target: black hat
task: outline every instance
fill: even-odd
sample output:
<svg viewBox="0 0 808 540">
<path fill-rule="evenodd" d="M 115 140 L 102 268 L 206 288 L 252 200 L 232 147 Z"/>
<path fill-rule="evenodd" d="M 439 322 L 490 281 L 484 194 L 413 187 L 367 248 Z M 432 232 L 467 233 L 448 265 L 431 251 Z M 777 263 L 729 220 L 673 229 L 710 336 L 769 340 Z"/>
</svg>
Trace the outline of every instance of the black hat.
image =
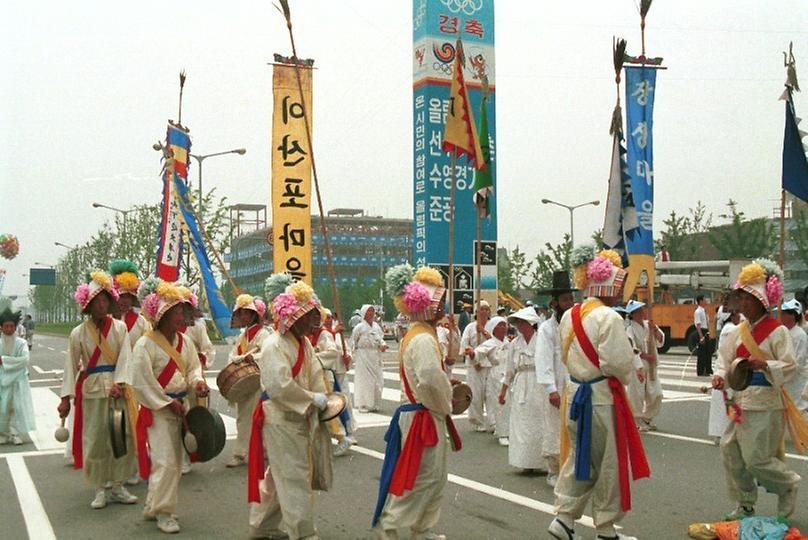
<svg viewBox="0 0 808 540">
<path fill-rule="evenodd" d="M 552 282 L 552 287 L 548 289 L 542 289 L 536 292 L 539 294 L 548 294 L 555 297 L 563 294 L 577 291 L 579 289 L 572 288 L 570 282 L 569 273 L 565 270 L 553 271 Z"/>
<path fill-rule="evenodd" d="M 10 308 L 6 307 L 0 314 L 0 325 L 10 321 L 14 322 L 15 326 L 19 324 L 22 315 L 21 311 L 12 312 Z"/>
</svg>

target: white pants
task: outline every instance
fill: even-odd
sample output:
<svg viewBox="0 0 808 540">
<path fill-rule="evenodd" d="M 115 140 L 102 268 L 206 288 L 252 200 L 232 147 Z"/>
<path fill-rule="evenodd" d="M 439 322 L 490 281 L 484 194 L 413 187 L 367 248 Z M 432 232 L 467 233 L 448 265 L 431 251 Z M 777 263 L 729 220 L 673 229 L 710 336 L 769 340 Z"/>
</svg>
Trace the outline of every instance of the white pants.
<svg viewBox="0 0 808 540">
<path fill-rule="evenodd" d="M 547 462 L 548 471 L 550 474 L 557 475 L 560 469 L 559 465 L 560 443 L 560 409 L 555 407 L 549 403 L 549 395 L 542 384 L 537 386 L 538 393 L 544 404 L 542 419 L 543 420 L 542 453 Z"/>
<path fill-rule="evenodd" d="M 98 490 L 103 489 L 107 482 L 115 484 L 120 484 L 132 475 L 134 464 L 134 443 L 129 429 L 127 429 L 127 454 L 117 459 L 113 456 L 109 426 L 109 402 L 107 398 L 91 399 L 84 398 L 82 404 L 83 420 L 82 437 L 84 477 L 88 484 Z"/>
<path fill-rule="evenodd" d="M 234 446 L 233 454 L 235 457 L 246 458 L 249 447 L 249 442 L 252 426 L 252 417 L 260 396 L 260 390 L 243 401 L 236 403 L 237 417 L 236 423 L 237 431 L 237 437 Z"/>
<path fill-rule="evenodd" d="M 649 376 L 650 372 L 650 367 L 648 361 L 642 360 L 645 375 L 644 382 L 640 382 L 635 373 L 631 374 L 629 381 L 627 396 L 635 418 L 641 420 L 650 421 L 659 414 L 661 408 L 663 396 L 660 377 L 657 373 L 655 380 L 651 381 Z"/>
<path fill-rule="evenodd" d="M 179 416 L 165 408 L 153 411 L 153 421 L 152 426 L 148 428 L 148 437 L 151 462 L 151 471 L 148 481 L 148 491 L 145 506 L 144 514 L 151 516 L 176 514 L 178 487 L 181 476 L 181 466 L 184 450 L 182 446 L 181 435 L 182 422 Z"/>
<path fill-rule="evenodd" d="M 479 371 L 470 365 L 467 369 L 467 382 L 472 392 L 472 399 L 468 411 L 468 416 L 470 423 L 476 426 L 482 426 L 489 430 L 493 430 L 496 426 L 497 418 L 499 385 L 490 367 L 481 367 Z"/>
</svg>

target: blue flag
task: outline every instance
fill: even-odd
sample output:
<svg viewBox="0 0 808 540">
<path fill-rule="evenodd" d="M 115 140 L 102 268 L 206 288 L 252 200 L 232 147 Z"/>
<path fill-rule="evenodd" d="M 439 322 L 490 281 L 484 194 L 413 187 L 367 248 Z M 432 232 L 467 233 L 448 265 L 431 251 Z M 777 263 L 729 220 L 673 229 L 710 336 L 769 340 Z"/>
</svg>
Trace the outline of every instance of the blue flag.
<svg viewBox="0 0 808 540">
<path fill-rule="evenodd" d="M 789 92 L 785 100 L 785 128 L 782 159 L 782 188 L 802 200 L 808 202 L 808 161 L 802 141 L 802 136 L 806 133 L 799 131 L 798 124 L 800 119 L 796 117 L 792 98 Z"/>
<path fill-rule="evenodd" d="M 178 199 L 181 217 L 188 230 L 190 239 L 189 243 L 198 265 L 201 274 L 204 290 L 213 320 L 220 334 L 224 337 L 237 335 L 239 331 L 230 327 L 231 313 L 215 280 L 210 261 L 199 231 L 194 214 L 190 210 L 191 206 L 188 195 L 188 186 L 174 173 L 173 181 Z"/>
</svg>

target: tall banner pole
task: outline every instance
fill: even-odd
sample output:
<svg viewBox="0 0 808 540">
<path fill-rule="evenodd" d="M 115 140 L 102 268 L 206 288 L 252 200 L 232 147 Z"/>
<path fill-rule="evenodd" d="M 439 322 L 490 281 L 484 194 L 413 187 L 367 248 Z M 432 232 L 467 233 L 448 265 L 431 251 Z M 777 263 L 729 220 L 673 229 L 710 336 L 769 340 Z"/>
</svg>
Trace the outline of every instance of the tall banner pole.
<svg viewBox="0 0 808 540">
<path fill-rule="evenodd" d="M 454 295 L 454 255 L 455 233 L 455 216 L 456 170 L 457 164 L 456 155 L 452 152 L 450 160 L 450 186 L 448 236 L 449 238 L 447 255 L 448 269 L 448 300 L 449 304 L 448 313 L 454 313 L 455 306 Z"/>
</svg>

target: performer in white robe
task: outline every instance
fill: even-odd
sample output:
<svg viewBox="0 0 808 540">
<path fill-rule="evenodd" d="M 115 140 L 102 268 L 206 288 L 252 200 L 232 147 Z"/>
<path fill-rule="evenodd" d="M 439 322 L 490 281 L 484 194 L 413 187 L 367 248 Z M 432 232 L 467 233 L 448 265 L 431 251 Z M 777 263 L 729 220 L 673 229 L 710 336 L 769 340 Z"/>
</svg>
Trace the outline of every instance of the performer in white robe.
<svg viewBox="0 0 808 540">
<path fill-rule="evenodd" d="M 145 280 L 140 290 L 143 312 L 155 328 L 139 340 L 133 352 L 130 379 L 140 405 L 137 429 L 138 459 L 142 478 L 148 480 L 148 491 L 143 512 L 144 519 L 156 520 L 158 529 L 166 533 L 180 532 L 177 514 L 178 489 L 181 476 L 182 456 L 185 452 L 182 443 L 182 424 L 188 406 L 186 398 L 189 390 L 199 397 L 207 397 L 208 391 L 194 343 L 178 331 L 187 319 L 192 308 L 190 291 L 184 287 L 151 279 Z"/>
<path fill-rule="evenodd" d="M 552 288 L 538 291 L 538 294 L 549 294 L 551 298 L 549 306 L 552 311 L 552 316 L 540 325 L 537 331 L 535 360 L 536 364 L 536 378 L 543 395 L 544 404 L 542 448 L 542 454 L 547 461 L 548 471 L 547 484 L 555 487 L 560 469 L 560 457 L 561 393 L 566 386 L 568 379 L 568 374 L 562 359 L 559 323 L 564 313 L 574 305 L 573 294 L 576 290 L 570 286 L 568 271 L 554 271 L 553 276 Z"/>
<path fill-rule="evenodd" d="M 362 319 L 353 329 L 350 340 L 354 365 L 354 393 L 355 405 L 361 413 L 374 412 L 380 410 L 382 399 L 382 391 L 384 386 L 383 369 L 383 353 L 387 350 L 382 329 L 375 321 L 375 309 L 372 305 L 366 304 L 360 310 L 360 315 Z"/>
<path fill-rule="evenodd" d="M 314 515 L 315 491 L 327 491 L 332 481 L 330 439 L 326 425 L 319 421 L 318 413 L 328 405 L 323 370 L 307 337 L 320 322 L 319 306 L 312 289 L 303 282 L 292 284 L 288 275 L 276 274 L 267 279 L 267 294 L 279 329 L 266 340 L 258 359 L 265 394 L 256 409 L 250 445 L 248 488 L 250 534 L 252 538 L 289 538 L 293 540 L 319 538 Z M 268 466 L 262 470 L 264 450 L 268 459 Z M 285 289 L 279 288 L 287 282 Z"/>
<path fill-rule="evenodd" d="M 490 305 L 484 300 L 480 301 L 475 323 L 467 325 L 463 331 L 460 343 L 460 348 L 464 355 L 467 369 L 466 374 L 466 381 L 472 392 L 472 401 L 468 411 L 468 419 L 476 432 L 494 431 L 496 412 L 498 408 L 496 387 L 489 382 L 491 370 L 491 366 L 485 361 L 481 361 L 474 356 L 474 349 L 483 342 L 491 337 L 484 329 L 490 317 L 491 311 Z"/>
<path fill-rule="evenodd" d="M 593 246 L 583 246 L 573 250 L 570 257 L 574 267 L 575 285 L 589 298 L 582 304 L 577 304 L 563 315 L 559 327 L 562 346 L 562 356 L 570 376 L 562 403 L 562 423 L 561 469 L 555 489 L 557 516 L 549 527 L 550 536 L 562 540 L 573 540 L 574 536 L 574 522 L 581 517 L 591 498 L 593 519 L 598 540 L 637 540 L 616 531 L 614 526 L 631 507 L 630 481 L 649 476 L 650 472 L 638 431 L 625 394 L 624 386 L 633 372 L 633 351 L 620 315 L 610 308 L 620 300 L 626 271 L 621 268 L 620 256 L 614 250 L 597 252 Z"/>
<path fill-rule="evenodd" d="M 459 357 L 461 337 L 453 314 L 447 314 L 444 320 L 436 327 L 436 331 L 443 358 L 444 370 L 451 381 L 453 377 L 453 369 Z"/>
<path fill-rule="evenodd" d="M 271 335 L 261 322 L 267 307 L 262 299 L 246 294 L 241 294 L 236 299 L 232 314 L 231 326 L 243 329 L 228 358 L 228 365 L 235 363 L 256 361 L 265 341 Z M 237 467 L 245 464 L 247 455 L 252 423 L 252 416 L 258 402 L 260 394 L 260 389 L 253 394 L 240 401 L 235 403 L 237 414 L 237 438 L 233 447 L 233 454 L 226 467 Z"/>
<path fill-rule="evenodd" d="M 474 349 L 475 357 L 479 359 L 481 363 L 487 363 L 491 365 L 491 370 L 488 377 L 488 384 L 493 386 L 496 393 L 502 387 L 507 367 L 508 356 L 510 351 L 507 336 L 508 322 L 504 317 L 495 316 L 486 323 L 485 331 L 492 336 Z M 495 427 L 494 433 L 500 445 L 509 446 L 508 436 L 509 430 L 510 414 L 511 400 L 506 400 L 503 395 L 498 396 L 496 409 L 492 409 L 491 413 L 495 419 L 494 423 Z"/>
<path fill-rule="evenodd" d="M 82 313 L 90 316 L 72 331 L 69 337 L 67 357 L 65 363 L 60 405 L 58 410 L 61 417 L 66 417 L 71 407 L 70 399 L 75 398 L 74 434 L 72 439 L 74 468 L 84 470 L 84 479 L 96 490 L 91 506 L 95 509 L 104 508 L 109 500 L 125 504 L 133 504 L 138 500 L 121 484 L 132 475 L 134 455 L 131 433 L 127 433 L 127 453 L 120 458 L 114 458 L 108 424 L 112 404 L 124 409 L 135 407 L 125 403 L 123 387 L 128 377 L 127 371 L 132 349 L 125 324 L 112 318 L 109 313 L 118 296 L 110 276 L 104 272 L 94 271 L 88 284 L 80 285 L 73 295 Z M 104 487 L 109 483 L 113 485 L 108 495 Z"/>
<path fill-rule="evenodd" d="M 730 387 L 726 387 L 721 390 L 710 388 L 711 399 L 708 420 L 708 436 L 712 437 L 716 446 L 720 445 L 720 438 L 726 430 L 731 420 L 724 397 L 725 393 L 728 400 L 732 398 L 734 392 Z M 729 307 L 726 313 L 727 317 L 722 326 L 721 332 L 718 339 L 718 348 L 727 335 L 739 325 L 743 317 L 736 309 L 729 310 Z"/>
<path fill-rule="evenodd" d="M 800 476 L 789 467 L 782 457 L 782 445 L 786 426 L 801 425 L 807 433 L 808 427 L 784 387 L 794 376 L 796 367 L 792 342 L 788 329 L 768 314 L 769 307 L 778 305 L 782 296 L 783 273 L 776 264 L 766 259 L 758 259 L 742 269 L 737 279 L 736 290 L 739 309 L 747 319 L 724 338 L 719 351 L 719 368 L 713 379 L 713 388 L 722 389 L 736 359 L 749 359 L 745 363 L 753 371 L 750 386 L 735 393 L 735 401 L 740 409 L 741 423 L 730 423 L 720 442 L 729 495 L 736 506 L 727 517 L 734 519 L 753 514 L 759 485 L 778 496 L 777 516 L 787 518 L 794 512 Z M 793 442 L 808 447 L 808 440 Z"/>
<path fill-rule="evenodd" d="M 658 351 L 651 348 L 649 336 L 649 328 L 654 327 L 654 346 L 656 350 L 664 344 L 664 333 L 651 321 L 647 320 L 647 311 L 644 303 L 630 300 L 626 307 L 627 315 L 630 320 L 627 332 L 641 363 L 642 376 L 630 376 L 628 387 L 628 397 L 640 431 L 656 431 L 657 427 L 653 420 L 659 413 L 661 409 L 663 396 L 661 381 L 658 375 L 655 363 L 658 356 Z"/>
<path fill-rule="evenodd" d="M 193 313 L 188 323 L 180 328 L 180 332 L 194 343 L 197 353 L 199 361 L 203 371 L 212 369 L 215 361 L 215 348 L 212 343 L 208 334 L 208 329 L 202 312 L 197 306 L 193 306 Z M 266 331 L 272 332 L 271 328 Z"/>
<path fill-rule="evenodd" d="M 808 402 L 801 397 L 802 391 L 808 384 L 808 335 L 801 326 L 803 315 L 803 306 L 798 300 L 794 299 L 784 303 L 781 307 L 783 313 L 782 322 L 789 331 L 794 349 L 796 369 L 795 376 L 785 387 L 797 407 L 808 420 Z"/>
<path fill-rule="evenodd" d="M 448 456 L 450 445 L 457 451 L 461 443 L 451 419 L 452 403 L 452 387 L 441 366 L 441 354 L 435 327 L 444 314 L 445 290 L 440 274 L 432 268 L 424 267 L 414 273 L 410 265 L 399 265 L 388 270 L 385 277 L 388 293 L 395 298 L 396 306 L 414 322 L 401 343 L 399 356 L 402 390 L 402 404 L 393 416 L 386 436 L 387 448 L 381 474 L 379 494 L 372 522 L 378 537 L 385 539 L 397 539 L 399 529 L 409 529 L 413 540 L 437 540 L 447 538 L 432 531 L 438 521 L 443 495 L 448 476 Z"/>
<path fill-rule="evenodd" d="M 528 472 L 547 472 L 547 460 L 542 456 L 543 420 L 547 404 L 546 397 L 537 382 L 535 371 L 536 328 L 539 318 L 533 307 L 525 307 L 510 315 L 508 320 L 517 327 L 518 337 L 510 344 L 504 383 L 501 388 L 500 395 L 511 401 L 509 437 L 509 464 Z"/>
<path fill-rule="evenodd" d="M 24 444 L 21 436 L 35 429 L 35 416 L 28 377 L 29 359 L 29 351 L 26 340 L 16 336 L 16 328 L 21 316 L 21 312 L 13 312 L 7 306 L 0 314 L 0 325 L 2 325 L 2 335 L 0 339 L 0 444 L 10 443 L 16 445 Z"/>
</svg>

